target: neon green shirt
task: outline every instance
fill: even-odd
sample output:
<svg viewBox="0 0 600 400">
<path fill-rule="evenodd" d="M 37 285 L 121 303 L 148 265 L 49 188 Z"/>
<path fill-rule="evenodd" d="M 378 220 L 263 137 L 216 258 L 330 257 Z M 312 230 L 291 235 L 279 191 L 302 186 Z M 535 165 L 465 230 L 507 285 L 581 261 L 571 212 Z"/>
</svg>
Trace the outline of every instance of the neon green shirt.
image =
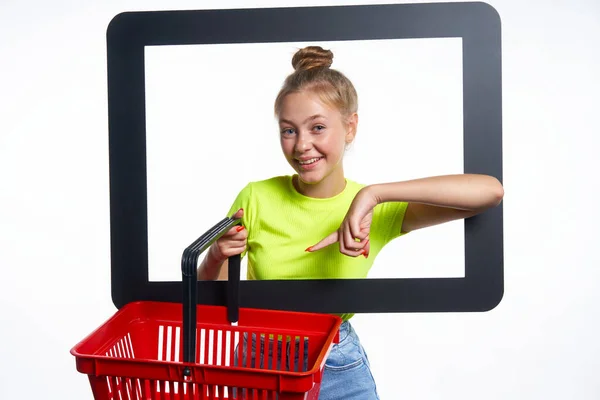
<svg viewBox="0 0 600 400">
<path fill-rule="evenodd" d="M 370 248 L 369 257 L 350 257 L 340 253 L 338 243 L 314 252 L 306 252 L 307 247 L 314 245 L 339 228 L 355 196 L 365 185 L 346 179 L 347 185 L 343 192 L 333 197 L 324 199 L 307 197 L 299 193 L 293 185 L 292 176 L 280 176 L 260 181 L 251 182 L 241 190 L 231 207 L 228 215 L 232 215 L 240 208 L 244 209 L 242 224 L 248 231 L 247 250 L 241 255 L 248 258 L 247 280 L 338 279 L 360 279 L 366 277 L 377 255 L 388 242 L 402 235 L 401 229 L 407 205 L 405 202 L 388 202 L 377 205 L 374 210 L 370 231 Z M 343 314 L 342 319 L 349 319 L 353 314 Z"/>
</svg>

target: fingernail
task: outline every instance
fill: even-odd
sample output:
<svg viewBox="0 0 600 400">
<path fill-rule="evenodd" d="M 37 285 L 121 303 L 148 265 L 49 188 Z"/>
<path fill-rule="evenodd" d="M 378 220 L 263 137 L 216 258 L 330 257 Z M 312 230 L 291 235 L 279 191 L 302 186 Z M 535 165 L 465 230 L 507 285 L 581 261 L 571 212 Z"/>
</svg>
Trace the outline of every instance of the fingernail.
<svg viewBox="0 0 600 400">
<path fill-rule="evenodd" d="M 239 226 L 236 228 L 237 232 L 243 231 L 242 230 L 245 228 L 243 226 Z"/>
<path fill-rule="evenodd" d="M 368 252 L 363 255 L 365 256 L 363 257 L 368 258 L 369 254 Z"/>
<path fill-rule="evenodd" d="M 304 251 L 308 252 L 312 251 L 312 247 L 309 247 Z"/>
</svg>

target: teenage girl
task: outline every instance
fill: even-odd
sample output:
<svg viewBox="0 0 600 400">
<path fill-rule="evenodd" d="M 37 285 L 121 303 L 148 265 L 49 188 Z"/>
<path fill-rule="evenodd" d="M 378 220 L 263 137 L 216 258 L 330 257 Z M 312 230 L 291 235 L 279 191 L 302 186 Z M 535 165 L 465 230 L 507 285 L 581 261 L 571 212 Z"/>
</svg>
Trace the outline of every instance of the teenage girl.
<svg viewBox="0 0 600 400">
<path fill-rule="evenodd" d="M 357 94 L 351 81 L 341 72 L 331 68 L 333 53 L 314 45 L 299 50 L 291 61 L 295 71 L 287 77 L 275 101 L 274 109 L 280 132 L 280 141 L 283 154 L 296 173 L 249 183 L 240 191 L 228 214 L 241 218 L 242 226 L 233 228 L 212 245 L 199 268 L 198 277 L 204 280 L 227 279 L 227 258 L 239 254 L 248 257 L 248 279 L 324 279 L 365 278 L 377 255 L 388 242 L 408 232 L 446 222 L 473 216 L 499 204 L 503 197 L 503 187 L 496 178 L 484 175 L 468 174 L 430 177 L 406 181 L 366 185 L 355 182 L 345 177 L 343 163 L 345 150 L 355 137 L 358 125 Z M 366 354 L 350 322 L 352 314 L 343 314 L 339 343 L 334 346 L 326 362 L 319 400 L 345 399 L 379 399 Z M 409 148 L 398 151 L 413 151 Z"/>
</svg>

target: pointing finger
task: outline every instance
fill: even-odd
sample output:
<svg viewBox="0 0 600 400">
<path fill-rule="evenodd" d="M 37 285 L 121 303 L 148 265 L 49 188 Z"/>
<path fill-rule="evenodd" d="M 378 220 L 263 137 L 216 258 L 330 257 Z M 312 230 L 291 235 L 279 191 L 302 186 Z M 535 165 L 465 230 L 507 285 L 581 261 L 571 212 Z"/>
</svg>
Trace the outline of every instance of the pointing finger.
<svg viewBox="0 0 600 400">
<path fill-rule="evenodd" d="M 337 242 L 339 237 L 338 232 L 339 231 L 335 231 L 322 240 L 316 244 L 310 247 L 305 251 L 307 251 L 311 252 L 319 250 Z"/>
</svg>

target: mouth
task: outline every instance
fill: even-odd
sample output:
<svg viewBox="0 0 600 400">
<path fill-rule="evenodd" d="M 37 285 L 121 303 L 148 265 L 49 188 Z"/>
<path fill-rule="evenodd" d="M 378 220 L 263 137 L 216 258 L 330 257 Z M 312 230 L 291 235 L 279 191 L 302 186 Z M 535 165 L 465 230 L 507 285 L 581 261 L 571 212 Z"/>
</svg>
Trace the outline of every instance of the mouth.
<svg viewBox="0 0 600 400">
<path fill-rule="evenodd" d="M 316 157 L 306 160 L 295 160 L 296 162 L 300 167 L 300 168 L 305 169 L 305 170 L 314 168 L 323 158 L 324 157 Z"/>
</svg>

